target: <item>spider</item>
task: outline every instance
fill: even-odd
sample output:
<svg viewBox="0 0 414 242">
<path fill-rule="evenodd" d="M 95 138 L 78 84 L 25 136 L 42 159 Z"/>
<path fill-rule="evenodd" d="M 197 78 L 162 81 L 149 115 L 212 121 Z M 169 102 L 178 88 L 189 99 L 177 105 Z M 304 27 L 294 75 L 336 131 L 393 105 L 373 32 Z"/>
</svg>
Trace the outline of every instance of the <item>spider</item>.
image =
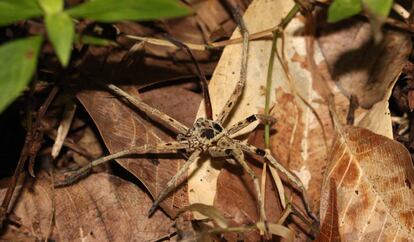
<svg viewBox="0 0 414 242">
<path fill-rule="evenodd" d="M 226 157 L 235 159 L 251 177 L 254 183 L 259 208 L 260 220 L 266 223 L 266 218 L 263 198 L 258 179 L 245 160 L 244 152 L 263 157 L 280 172 L 284 174 L 295 186 L 301 193 L 304 205 L 309 216 L 316 221 L 319 219 L 311 211 L 304 186 L 298 178 L 276 160 L 268 150 L 261 149 L 249 144 L 245 144 L 233 138 L 236 133 L 257 120 L 265 123 L 274 122 L 273 118 L 259 114 L 255 114 L 250 116 L 226 129 L 223 125 L 242 94 L 246 82 L 247 58 L 249 46 L 249 35 L 243 21 L 238 21 L 239 28 L 243 39 L 240 79 L 224 107 L 215 120 L 207 118 L 198 118 L 190 129 L 175 119 L 132 96 L 116 86 L 112 84 L 107 85 L 110 91 L 122 97 L 147 115 L 152 119 L 160 121 L 171 128 L 178 132 L 177 141 L 157 144 L 132 147 L 124 150 L 98 159 L 92 162 L 88 165 L 76 171 L 74 175 L 63 181 L 57 182 L 55 186 L 64 186 L 74 182 L 89 172 L 92 167 L 117 158 L 132 154 L 141 153 L 156 153 L 164 151 L 172 151 L 185 150 L 189 155 L 188 159 L 175 175 L 171 178 L 155 200 L 148 213 L 150 217 L 158 206 L 174 187 L 176 182 L 188 169 L 191 164 L 199 159 L 203 153 L 208 153 L 213 157 Z"/>
</svg>

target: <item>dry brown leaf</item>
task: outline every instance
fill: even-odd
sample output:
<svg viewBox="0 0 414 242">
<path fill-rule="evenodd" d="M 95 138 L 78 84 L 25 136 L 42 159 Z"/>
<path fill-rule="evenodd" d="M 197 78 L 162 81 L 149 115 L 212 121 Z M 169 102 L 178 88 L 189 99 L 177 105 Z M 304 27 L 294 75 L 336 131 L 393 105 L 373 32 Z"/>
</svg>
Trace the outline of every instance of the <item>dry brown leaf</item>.
<svg viewBox="0 0 414 242">
<path fill-rule="evenodd" d="M 56 137 L 55 142 L 53 145 L 51 155 L 53 159 L 57 159 L 56 158 L 59 154 L 65 140 L 69 132 L 73 119 L 76 109 L 76 105 L 73 101 L 68 98 L 65 107 L 63 116 L 61 120 L 58 128 Z"/>
<path fill-rule="evenodd" d="M 94 121 L 109 151 L 112 153 L 135 145 L 152 144 L 159 142 L 173 140 L 170 135 L 160 124 L 156 124 L 150 121 L 139 112 L 137 112 L 107 92 L 97 91 L 87 91 L 78 95 L 79 99 L 86 109 Z M 152 155 L 143 155 L 139 158 L 118 159 L 117 162 L 139 179 L 153 196 L 156 196 L 165 186 L 168 181 L 178 170 L 183 163 L 181 156 L 172 154 L 156 156 Z M 188 90 L 173 86 L 152 90 L 141 95 L 144 101 L 154 107 L 168 114 L 187 125 L 192 125 L 198 105 L 200 101 L 200 96 Z M 181 184 L 178 189 L 160 205 L 170 216 L 175 216 L 177 211 L 182 207 L 187 205 L 187 187 L 183 184 L 184 178 L 177 184 Z M 134 88 L 130 88 L 130 93 L 138 95 Z"/>
<path fill-rule="evenodd" d="M 414 241 L 414 194 L 412 188 L 414 181 L 414 168 L 409 153 L 403 145 L 386 137 L 374 133 L 366 129 L 354 127 L 347 127 L 340 131 L 334 141 L 329 159 L 330 163 L 326 172 L 325 181 L 323 186 L 320 211 L 322 222 L 327 215 L 329 187 L 328 180 L 333 179 L 337 185 L 338 210 L 339 218 L 339 229 L 342 241 Z"/>
<path fill-rule="evenodd" d="M 117 81 L 121 80 L 125 82 L 135 83 L 138 76 L 140 81 L 137 85 L 145 86 L 158 82 L 188 78 L 196 76 L 192 61 L 185 51 L 174 48 L 168 48 L 150 44 L 139 41 L 126 37 L 126 35 L 145 37 L 149 36 L 164 39 L 166 33 L 175 38 L 184 42 L 202 44 L 207 44 L 205 35 L 211 35 L 211 30 L 201 30 L 197 15 L 190 15 L 185 17 L 154 22 L 152 25 L 128 21 L 121 22 L 115 24 L 111 31 L 123 33 L 117 36 L 117 42 L 124 48 L 112 48 L 96 46 L 89 46 L 87 54 L 78 63 L 77 69 L 91 76 L 108 81 Z M 218 55 L 213 51 L 194 51 L 194 55 L 199 63 L 201 68 L 206 75 L 212 74 L 217 63 Z M 215 14 L 210 13 L 210 19 L 220 18 L 219 13 Z M 205 7 L 201 9 L 195 9 L 195 12 L 202 11 Z M 198 5 L 197 2 L 190 5 Z"/>
<path fill-rule="evenodd" d="M 317 24 L 322 27 L 322 33 L 318 40 L 320 46 L 329 68 L 331 75 L 343 92 L 348 96 L 353 95 L 357 96 L 360 105 L 364 108 L 370 108 L 376 103 L 384 98 L 389 88 L 392 87 L 395 79 L 400 73 L 411 51 L 411 41 L 410 36 L 402 32 L 390 31 L 385 31 L 383 42 L 377 45 L 374 44 L 371 33 L 370 24 L 357 20 L 349 20 L 334 24 L 326 25 L 326 16 L 321 16 L 322 21 Z"/>
<path fill-rule="evenodd" d="M 244 173 L 243 169 L 237 164 L 228 164 L 224 166 L 217 180 L 217 191 L 214 203 L 214 207 L 220 209 L 231 222 L 233 226 L 239 226 L 251 224 L 257 222 L 259 218 L 256 194 L 253 182 L 250 176 Z M 266 177 L 265 200 L 265 208 L 268 221 L 278 221 L 282 212 L 282 207 L 280 203 L 278 194 L 274 184 L 269 169 Z M 246 156 L 247 160 L 260 181 L 262 175 L 261 168 L 263 164 L 249 156 Z M 251 135 L 249 139 L 249 143 L 260 146 L 259 147 L 263 146 L 263 130 L 258 130 Z M 242 235 L 245 241 L 260 241 L 260 235 L 258 231 L 251 231 Z M 230 241 L 236 241 L 237 235 L 233 233 L 226 233 L 225 238 Z"/>
<path fill-rule="evenodd" d="M 318 236 L 315 241 L 322 242 L 341 242 L 339 231 L 338 218 L 337 198 L 336 189 L 336 184 L 334 179 L 330 178 L 329 183 L 329 198 L 327 206 L 325 218 L 322 222 L 320 230 L 320 234 Z"/>
<path fill-rule="evenodd" d="M 253 114 L 262 112 L 264 107 L 265 99 L 263 91 L 266 81 L 267 71 L 271 45 L 271 40 L 262 40 L 252 41 L 250 45 L 247 74 L 247 80 L 242 98 L 236 107 L 229 120 L 225 126 L 233 124 Z M 214 116 L 219 113 L 233 90 L 234 87 L 239 78 L 241 54 L 241 44 L 226 46 L 209 86 Z M 189 197 L 191 203 L 200 203 L 212 205 L 216 196 L 217 180 L 223 161 L 219 160 L 216 161 L 207 159 L 202 165 L 196 164 L 191 167 L 190 172 L 194 172 L 189 181 L 189 186 L 190 190 Z M 253 33 L 265 30 L 276 26 L 294 5 L 294 1 L 273 1 L 253 1 L 245 13 L 244 18 L 249 32 Z M 287 28 L 287 42 L 286 47 L 289 51 L 289 57 L 298 52 L 304 56 L 305 52 L 303 36 L 297 33 L 303 29 L 303 23 L 296 17 Z M 297 63 L 293 63 L 292 68 L 298 80 L 298 86 L 302 86 L 303 96 L 309 96 L 310 74 Z M 280 64 L 276 63 L 273 71 L 272 90 L 283 88 L 287 93 L 290 89 L 290 86 L 283 72 Z M 256 125 L 251 125 L 245 129 L 239 134 L 245 134 L 253 130 Z M 198 116 L 204 116 L 204 108 L 201 104 Z M 239 32 L 235 31 L 232 38 L 236 38 L 240 36 Z M 271 100 L 275 100 L 275 91 L 272 91 Z M 307 118 L 309 113 L 305 113 Z"/>
<path fill-rule="evenodd" d="M 221 228 L 228 228 L 228 222 L 227 220 L 219 210 L 212 206 L 210 206 L 202 204 L 192 204 L 190 205 L 185 207 L 179 212 L 190 211 L 196 211 L 200 213 L 214 221 L 217 226 Z"/>
<path fill-rule="evenodd" d="M 158 211 L 149 219 L 146 212 L 152 206 L 152 201 L 146 193 L 132 183 L 111 175 L 101 173 L 92 175 L 76 184 L 69 187 L 56 189 L 54 193 L 55 204 L 55 222 L 50 237 L 48 234 L 52 209 L 52 193 L 50 177 L 41 174 L 32 184 L 27 184 L 20 195 L 12 212 L 20 218 L 21 226 L 17 228 L 12 225 L 8 226 L 7 236 L 26 234 L 25 237 L 35 237 L 38 241 L 47 238 L 57 241 L 152 241 L 171 233 L 172 220 L 167 217 L 162 211 Z M 0 192 L 2 198 L 6 192 L 4 188 Z M 16 240 L 16 237 L 10 237 L 9 241 Z"/>
<path fill-rule="evenodd" d="M 271 114 L 279 121 L 272 127 L 277 131 L 271 138 L 271 151 L 278 160 L 298 175 L 308 190 L 312 204 L 319 204 L 320 188 L 323 178 L 322 174 L 326 162 L 327 148 L 325 144 L 329 143 L 333 134 L 330 117 L 325 104 L 321 102 L 322 98 L 312 74 L 313 71 L 323 72 L 327 80 L 330 80 L 328 68 L 316 43 L 312 43 L 315 62 L 318 66 L 312 69 L 307 58 L 307 36 L 304 32 L 304 20 L 299 14 L 287 27 L 285 31 L 285 51 L 290 72 L 293 80 L 289 81 L 280 64 L 276 58 L 273 70 L 273 77 L 271 91 L 271 102 L 274 106 Z M 263 92 L 267 76 L 267 71 L 271 46 L 271 39 L 251 41 L 250 45 L 247 75 L 248 77 L 243 96 L 228 123 L 232 124 L 254 113 L 259 113 L 263 111 L 265 101 Z M 235 84 L 239 80 L 240 62 L 240 45 L 226 46 L 209 86 L 212 100 L 213 112 L 218 113 L 231 93 Z M 294 1 L 254 1 L 249 7 L 244 17 L 248 30 L 252 33 L 275 27 L 294 5 Z M 191 203 L 213 204 L 216 193 L 218 176 L 223 162 L 206 160 L 202 165 L 196 164 L 191 168 L 196 169 L 189 181 L 190 192 L 189 197 Z M 332 82 L 328 82 L 336 96 L 336 103 L 341 113 L 347 113 L 348 100 Z M 322 129 L 311 109 L 299 98 L 298 94 L 306 100 L 317 112 L 325 129 L 328 139 L 325 143 L 322 133 Z M 197 116 L 203 116 L 204 112 L 202 104 Z M 243 134 L 255 129 L 255 125 L 251 125 Z M 239 36 L 237 30 L 232 38 Z"/>
</svg>

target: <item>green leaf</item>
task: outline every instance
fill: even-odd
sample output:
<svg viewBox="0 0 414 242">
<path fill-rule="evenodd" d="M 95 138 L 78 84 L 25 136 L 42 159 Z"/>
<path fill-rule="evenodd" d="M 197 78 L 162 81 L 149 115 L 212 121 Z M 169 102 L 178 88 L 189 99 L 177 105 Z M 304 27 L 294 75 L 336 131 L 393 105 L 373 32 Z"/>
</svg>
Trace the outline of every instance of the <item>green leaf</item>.
<svg viewBox="0 0 414 242">
<path fill-rule="evenodd" d="M 36 68 L 38 56 L 42 41 L 42 37 L 36 36 L 37 37 L 32 37 L 9 42 L 0 46 L 0 112 L 2 112 L 20 93 L 24 89 L 31 78 Z"/>
<path fill-rule="evenodd" d="M 48 15 L 45 18 L 46 27 L 49 38 L 62 65 L 65 66 L 69 63 L 75 31 L 74 23 L 73 22 L 69 15 L 64 12 L 56 14 Z"/>
<path fill-rule="evenodd" d="M 20 20 L 28 19 L 34 17 L 43 16 L 43 12 L 36 0 L 0 0 L 0 26 L 7 25 Z"/>
<path fill-rule="evenodd" d="M 111 40 L 97 37 L 89 35 L 81 35 L 76 34 L 75 39 L 75 43 L 85 44 L 89 45 L 104 46 L 112 45 L 113 46 L 117 46 L 119 45 L 115 42 Z"/>
<path fill-rule="evenodd" d="M 66 11 L 75 18 L 87 18 L 104 22 L 111 22 L 125 20 L 151 20 L 169 17 L 175 17 L 189 14 L 190 11 L 174 0 L 95 0 L 86 2 Z"/>
<path fill-rule="evenodd" d="M 55 14 L 62 11 L 64 6 L 64 1 L 62 0 L 38 0 L 39 4 L 42 8 L 46 14 Z"/>
<path fill-rule="evenodd" d="M 393 0 L 363 0 L 364 6 L 368 8 L 373 14 L 383 17 L 387 17 L 389 14 L 392 6 Z"/>
<path fill-rule="evenodd" d="M 362 10 L 362 8 L 360 0 L 336 0 L 329 6 L 328 13 L 328 22 L 336 22 L 360 13 Z"/>
</svg>

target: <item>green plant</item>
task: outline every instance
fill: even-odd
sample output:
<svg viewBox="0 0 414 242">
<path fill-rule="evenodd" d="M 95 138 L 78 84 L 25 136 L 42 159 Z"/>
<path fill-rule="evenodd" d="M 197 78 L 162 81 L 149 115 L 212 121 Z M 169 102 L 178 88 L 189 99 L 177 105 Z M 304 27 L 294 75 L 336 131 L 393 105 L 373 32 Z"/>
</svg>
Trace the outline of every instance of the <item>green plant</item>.
<svg viewBox="0 0 414 242">
<path fill-rule="evenodd" d="M 379 18 L 383 18 L 387 17 L 390 11 L 392 6 L 393 0 L 334 0 L 330 6 L 328 12 L 328 22 L 336 22 L 345 19 L 354 15 L 358 14 L 364 10 L 369 15 L 374 15 Z"/>
<path fill-rule="evenodd" d="M 188 14 L 189 10 L 174 0 L 91 0 L 68 9 L 64 9 L 64 0 L 0 0 L 0 27 L 8 25 L 18 21 L 33 18 L 43 17 L 43 21 L 47 32 L 48 39 L 51 43 L 62 66 L 65 67 L 69 64 L 73 43 L 78 42 L 81 37 L 75 33 L 75 26 L 73 18 L 86 18 L 97 21 L 104 22 L 114 22 L 124 20 L 151 20 L 169 17 L 176 17 Z M 37 36 L 11 41 L 0 46 L 0 113 L 4 110 L 21 92 L 27 85 L 36 70 L 38 56 L 44 39 L 43 36 L 37 35 Z M 92 44 L 104 44 L 109 41 L 90 36 L 83 36 L 81 42 Z"/>
</svg>

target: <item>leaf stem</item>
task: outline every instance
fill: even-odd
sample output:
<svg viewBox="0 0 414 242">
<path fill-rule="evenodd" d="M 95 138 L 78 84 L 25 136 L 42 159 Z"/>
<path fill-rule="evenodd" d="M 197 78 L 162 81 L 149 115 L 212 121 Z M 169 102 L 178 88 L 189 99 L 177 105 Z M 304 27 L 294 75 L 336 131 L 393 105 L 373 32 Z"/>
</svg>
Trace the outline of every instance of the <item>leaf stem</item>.
<svg viewBox="0 0 414 242">
<path fill-rule="evenodd" d="M 296 3 L 289 12 L 281 21 L 276 29 L 272 33 L 273 37 L 272 42 L 272 46 L 269 61 L 266 83 L 265 106 L 265 115 L 270 115 L 270 101 L 272 78 L 274 64 L 274 60 L 277 46 L 277 40 L 280 36 L 280 33 L 285 29 L 288 24 L 295 16 L 299 11 L 299 7 Z M 265 132 L 264 136 L 265 140 L 265 148 L 269 148 L 270 144 L 270 125 L 265 123 Z"/>
</svg>

